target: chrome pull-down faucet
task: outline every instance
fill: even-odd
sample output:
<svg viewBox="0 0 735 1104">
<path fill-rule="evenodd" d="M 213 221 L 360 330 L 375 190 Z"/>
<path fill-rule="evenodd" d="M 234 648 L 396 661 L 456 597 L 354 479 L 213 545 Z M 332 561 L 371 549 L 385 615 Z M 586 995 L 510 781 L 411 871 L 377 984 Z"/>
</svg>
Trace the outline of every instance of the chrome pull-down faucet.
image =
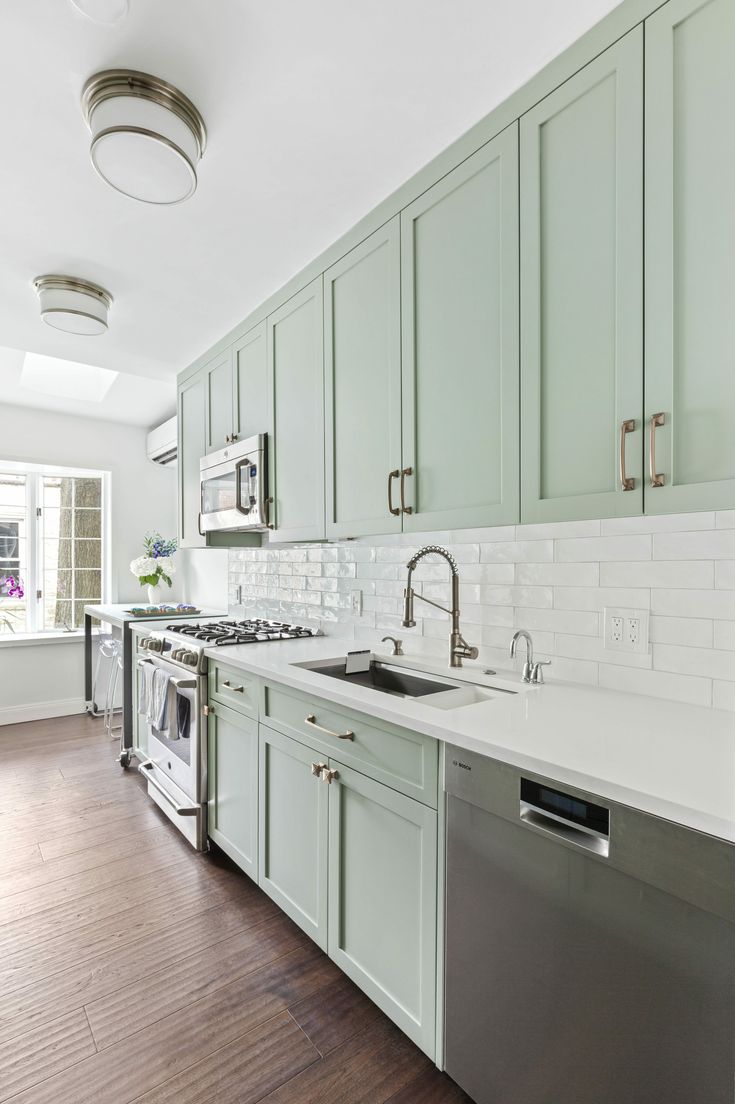
<svg viewBox="0 0 735 1104">
<path fill-rule="evenodd" d="M 465 641 L 460 631 L 459 588 L 459 574 L 456 562 L 451 554 L 444 548 L 432 545 L 420 549 L 407 563 L 408 573 L 406 587 L 404 591 L 404 614 L 402 623 L 404 627 L 414 627 L 416 623 L 414 617 L 414 598 L 421 600 L 449 614 L 451 618 L 450 649 L 450 667 L 461 668 L 463 659 L 478 659 L 478 648 L 470 645 Z M 449 565 L 451 574 L 452 597 L 451 610 L 436 602 L 415 593 L 411 585 L 413 571 L 420 560 L 428 554 L 437 554 L 445 558 Z"/>
</svg>

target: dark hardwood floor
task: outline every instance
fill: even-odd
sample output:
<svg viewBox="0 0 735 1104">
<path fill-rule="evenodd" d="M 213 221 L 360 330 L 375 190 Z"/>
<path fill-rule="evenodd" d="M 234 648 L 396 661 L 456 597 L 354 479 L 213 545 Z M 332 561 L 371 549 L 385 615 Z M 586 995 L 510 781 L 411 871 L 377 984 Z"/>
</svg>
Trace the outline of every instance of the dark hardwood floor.
<svg viewBox="0 0 735 1104">
<path fill-rule="evenodd" d="M 99 722 L 85 716 L 0 727 L 0 1102 L 51 1104 L 300 1104 L 459 1104 L 469 1099 L 412 1044 L 253 883 L 220 854 L 197 855 L 148 799 L 138 772 L 123 772 L 114 761 L 116 746 L 105 737 Z"/>
</svg>

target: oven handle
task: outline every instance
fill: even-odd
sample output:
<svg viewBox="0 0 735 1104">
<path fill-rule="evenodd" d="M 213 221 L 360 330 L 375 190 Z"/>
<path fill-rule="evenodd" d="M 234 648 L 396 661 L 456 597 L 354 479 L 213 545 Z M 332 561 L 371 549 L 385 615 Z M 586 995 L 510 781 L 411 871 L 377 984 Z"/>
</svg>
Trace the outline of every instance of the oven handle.
<svg viewBox="0 0 735 1104">
<path fill-rule="evenodd" d="M 174 809 L 177 814 L 181 816 L 198 816 L 201 807 L 197 805 L 186 806 L 178 805 L 165 788 L 154 778 L 150 772 L 154 769 L 154 764 L 151 760 L 147 760 L 138 764 L 138 770 L 146 779 L 147 783 L 159 792 L 168 802 Z"/>
<path fill-rule="evenodd" d="M 170 680 L 176 689 L 197 689 L 197 679 L 185 679 L 187 678 L 178 679 L 171 677 Z M 150 665 L 159 669 L 163 669 L 150 659 L 140 659 L 136 662 L 138 667 L 142 667 L 145 665 Z"/>
</svg>

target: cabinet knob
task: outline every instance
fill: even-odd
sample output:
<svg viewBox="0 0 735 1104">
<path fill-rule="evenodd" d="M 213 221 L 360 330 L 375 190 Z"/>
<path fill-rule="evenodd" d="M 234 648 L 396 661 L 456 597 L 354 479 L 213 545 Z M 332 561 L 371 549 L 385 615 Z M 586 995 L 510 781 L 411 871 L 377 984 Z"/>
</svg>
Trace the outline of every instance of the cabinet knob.
<svg viewBox="0 0 735 1104">
<path fill-rule="evenodd" d="M 331 769 L 325 768 L 322 773 L 322 781 L 327 783 L 327 784 L 331 785 L 332 781 L 338 779 L 339 775 L 337 769 Z"/>
<path fill-rule="evenodd" d="M 320 779 L 322 772 L 328 769 L 328 764 L 322 763 L 311 763 L 311 774 Z"/>
</svg>

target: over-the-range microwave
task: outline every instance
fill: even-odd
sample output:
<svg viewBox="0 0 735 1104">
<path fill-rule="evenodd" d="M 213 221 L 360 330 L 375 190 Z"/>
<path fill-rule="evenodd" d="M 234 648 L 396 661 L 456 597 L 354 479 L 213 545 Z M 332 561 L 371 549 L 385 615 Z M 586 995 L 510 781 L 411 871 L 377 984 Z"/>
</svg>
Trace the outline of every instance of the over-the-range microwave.
<svg viewBox="0 0 735 1104">
<path fill-rule="evenodd" d="M 199 529 L 201 533 L 252 530 L 264 530 L 268 529 L 267 464 L 267 434 L 261 434 L 242 441 L 235 442 L 222 449 L 207 455 L 200 460 L 200 500 Z"/>
</svg>

